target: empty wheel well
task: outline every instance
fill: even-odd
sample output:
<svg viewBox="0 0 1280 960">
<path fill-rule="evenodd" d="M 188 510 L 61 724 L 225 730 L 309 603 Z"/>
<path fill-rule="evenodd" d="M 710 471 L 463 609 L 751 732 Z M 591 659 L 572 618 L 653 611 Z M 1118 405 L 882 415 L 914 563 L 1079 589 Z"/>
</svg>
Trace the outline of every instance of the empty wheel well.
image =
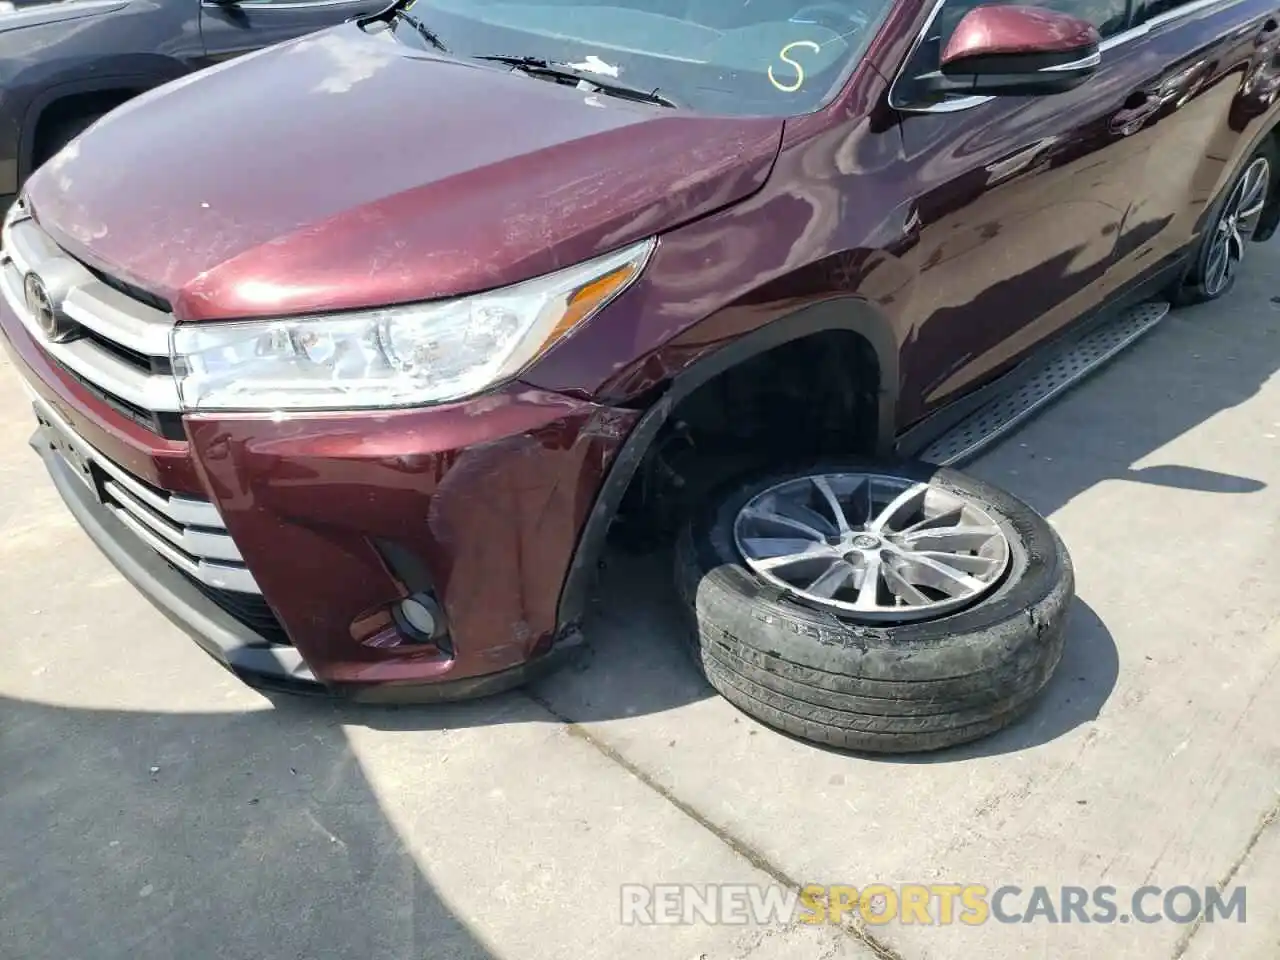
<svg viewBox="0 0 1280 960">
<path fill-rule="evenodd" d="M 1271 174 L 1270 195 L 1252 239 L 1259 242 L 1270 239 L 1280 225 L 1280 170 L 1273 170 Z M 1280 124 L 1270 130 L 1267 135 L 1280 151 Z"/>
<path fill-rule="evenodd" d="M 789 460 L 843 454 L 867 454 L 877 450 L 881 372 L 873 345 L 858 333 L 845 330 L 827 330 L 782 343 L 711 378 L 676 403 L 633 476 L 619 510 L 619 532 L 628 540 L 633 530 L 645 530 L 645 540 L 670 532 L 688 506 L 704 498 L 715 486 L 745 471 Z"/>
<path fill-rule="evenodd" d="M 41 111 L 32 134 L 31 146 L 32 170 L 48 160 L 68 139 L 89 123 L 130 99 L 140 91 L 129 89 L 115 89 L 66 96 L 49 104 Z"/>
</svg>

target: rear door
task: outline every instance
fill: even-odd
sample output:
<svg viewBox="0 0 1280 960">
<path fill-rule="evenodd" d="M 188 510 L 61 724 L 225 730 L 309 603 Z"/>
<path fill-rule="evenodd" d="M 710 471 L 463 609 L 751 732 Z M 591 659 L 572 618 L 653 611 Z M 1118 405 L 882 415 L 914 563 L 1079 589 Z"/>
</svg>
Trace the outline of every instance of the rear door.
<svg viewBox="0 0 1280 960">
<path fill-rule="evenodd" d="M 386 0 L 240 0 L 236 2 L 216 2 L 212 0 L 201 0 L 201 32 L 208 62 L 216 62 L 250 52 L 259 48 L 293 39 L 355 17 L 375 13 L 387 6 Z"/>
<path fill-rule="evenodd" d="M 1126 219 L 1117 252 L 1117 275 L 1132 277 L 1172 263 L 1189 246 L 1200 226 L 1201 217 L 1251 149 L 1269 119 L 1272 89 L 1253 96 L 1257 79 L 1271 74 L 1280 44 L 1280 2 L 1276 0 L 1149 0 L 1138 9 L 1135 28 L 1117 38 L 1113 54 L 1122 54 L 1144 67 L 1127 93 L 1124 109 L 1113 122 L 1124 125 L 1127 139 L 1145 155 L 1145 165 Z"/>
</svg>

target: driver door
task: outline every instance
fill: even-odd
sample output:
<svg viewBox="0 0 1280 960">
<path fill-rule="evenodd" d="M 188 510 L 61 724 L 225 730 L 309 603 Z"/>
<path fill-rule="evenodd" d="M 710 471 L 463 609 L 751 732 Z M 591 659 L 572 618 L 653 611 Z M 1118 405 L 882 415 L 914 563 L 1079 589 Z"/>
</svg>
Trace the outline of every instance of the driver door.
<svg viewBox="0 0 1280 960">
<path fill-rule="evenodd" d="M 202 0 L 200 22 L 207 63 L 214 63 L 311 33 L 356 17 L 371 15 L 388 6 L 383 0 L 237 0 Z"/>
<path fill-rule="evenodd" d="M 1127 22 L 1126 0 L 1052 0 L 1042 5 L 1092 21 L 1104 38 L 1102 62 L 1094 76 L 1073 91 L 1041 96 L 963 97 L 930 104 L 914 100 L 909 78 L 937 68 L 939 52 L 959 21 L 979 0 L 947 0 L 908 61 L 893 91 L 918 225 L 911 257 L 918 277 L 908 323 L 912 343 L 904 356 L 904 398 L 918 398 L 915 409 L 901 411 L 907 423 L 914 421 L 1008 369 L 1035 346 L 1100 305 L 1110 285 L 1108 276 L 1124 216 L 1146 166 L 1142 153 L 1112 123 L 1134 85 L 1135 64 L 1106 50 L 1106 38 L 1121 33 Z"/>
</svg>

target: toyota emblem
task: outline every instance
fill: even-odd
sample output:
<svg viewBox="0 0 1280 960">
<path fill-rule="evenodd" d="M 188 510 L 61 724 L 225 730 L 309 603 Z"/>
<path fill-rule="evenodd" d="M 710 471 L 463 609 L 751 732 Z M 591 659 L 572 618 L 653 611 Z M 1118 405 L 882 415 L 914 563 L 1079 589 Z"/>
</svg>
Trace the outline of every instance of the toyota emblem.
<svg viewBox="0 0 1280 960">
<path fill-rule="evenodd" d="M 50 341 L 60 342 L 72 339 L 77 333 L 76 325 L 65 320 L 60 314 L 49 292 L 41 278 L 33 272 L 26 276 L 24 283 L 25 302 L 32 319 Z"/>
</svg>

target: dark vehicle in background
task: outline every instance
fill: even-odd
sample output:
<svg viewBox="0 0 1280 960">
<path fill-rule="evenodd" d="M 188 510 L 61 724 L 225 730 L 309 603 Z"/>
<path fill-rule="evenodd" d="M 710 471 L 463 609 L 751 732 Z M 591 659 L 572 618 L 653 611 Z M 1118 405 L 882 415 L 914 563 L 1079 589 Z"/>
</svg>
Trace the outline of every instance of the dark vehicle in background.
<svg viewBox="0 0 1280 960">
<path fill-rule="evenodd" d="M 100 116 L 134 96 L 199 68 L 279 42 L 288 40 L 381 8 L 379 0 L 101 0 L 64 0 L 36 3 L 20 0 L 11 9 L 0 2 L 0 212 L 7 207 L 31 172 Z"/>
<path fill-rule="evenodd" d="M 463 697 L 515 685 L 578 644 L 584 606 L 610 525 L 677 528 L 676 577 L 705 676 L 742 709 L 797 735 L 860 750 L 924 750 L 981 736 L 1026 710 L 1059 661 L 1074 583 L 1069 556 L 1049 524 L 1012 496 L 928 461 L 931 441 L 1052 356 L 1076 349 L 1068 381 L 1133 337 L 1088 340 L 1115 317 L 1224 294 L 1249 246 L 1276 228 L 1278 0 L 1054 0 L 1046 6 L 980 5 L 967 0 L 415 0 L 156 90 L 111 113 L 36 173 L 4 226 L 0 324 L 40 421 L 34 443 L 73 513 L 117 566 L 220 661 L 252 683 L 400 700 Z M 232 9 L 199 9 L 205 61 L 230 46 Z"/>
</svg>

